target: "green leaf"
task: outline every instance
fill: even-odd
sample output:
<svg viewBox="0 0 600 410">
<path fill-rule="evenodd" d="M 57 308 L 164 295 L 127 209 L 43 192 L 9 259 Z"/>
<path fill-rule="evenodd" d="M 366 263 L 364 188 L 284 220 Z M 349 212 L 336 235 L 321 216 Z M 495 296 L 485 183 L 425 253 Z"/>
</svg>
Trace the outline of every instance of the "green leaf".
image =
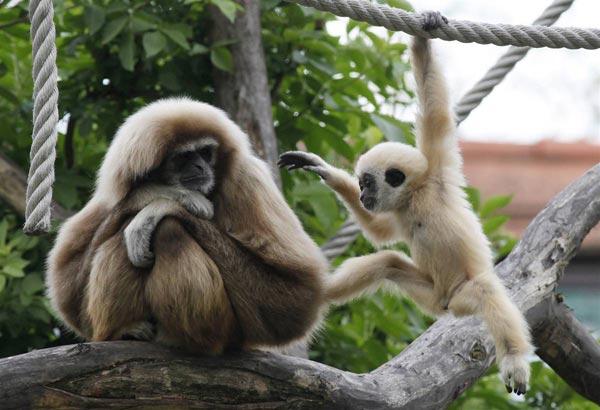
<svg viewBox="0 0 600 410">
<path fill-rule="evenodd" d="M 105 11 L 100 7 L 94 5 L 90 5 L 85 8 L 84 16 L 85 22 L 90 31 L 90 35 L 93 35 L 101 29 L 105 22 L 106 16 Z"/>
<path fill-rule="evenodd" d="M 131 20 L 131 30 L 135 33 L 142 32 L 154 29 L 156 28 L 156 24 L 152 22 L 138 16 L 134 15 Z"/>
<path fill-rule="evenodd" d="M 209 52 L 209 48 L 201 44 L 197 43 L 194 43 L 189 53 L 187 53 L 191 56 L 201 54 L 205 54 Z"/>
<path fill-rule="evenodd" d="M 233 72 L 233 61 L 232 56 L 229 50 L 225 47 L 219 47 L 211 50 L 211 62 L 218 68 L 224 71 L 229 72 Z"/>
<path fill-rule="evenodd" d="M 186 50 L 190 50 L 190 46 L 188 42 L 184 33 L 179 29 L 175 27 L 168 26 L 166 27 L 161 27 L 160 30 L 168 37 L 174 42 Z"/>
<path fill-rule="evenodd" d="M 134 37 L 132 32 L 128 32 L 122 39 L 119 49 L 119 58 L 122 66 L 125 69 L 132 72 L 134 70 L 135 62 L 135 48 Z"/>
<path fill-rule="evenodd" d="M 32 295 L 40 291 L 44 288 L 44 284 L 40 276 L 36 274 L 27 274 L 21 282 L 22 290 L 28 294 Z"/>
<path fill-rule="evenodd" d="M 1 275 L 0 276 L 0 294 L 5 288 L 7 280 L 5 276 Z"/>
<path fill-rule="evenodd" d="M 497 215 L 486 219 L 483 223 L 483 229 L 485 234 L 488 235 L 496 231 L 510 219 L 508 216 L 502 215 Z"/>
<path fill-rule="evenodd" d="M 24 277 L 25 275 L 24 270 L 14 266 L 5 266 L 2 271 L 5 274 L 12 277 L 17 278 Z"/>
<path fill-rule="evenodd" d="M 143 44 L 146 55 L 149 58 L 154 56 L 161 52 L 165 48 L 167 41 L 164 35 L 159 32 L 152 32 L 144 34 L 143 39 Z"/>
<path fill-rule="evenodd" d="M 473 209 L 476 213 L 479 210 L 480 206 L 480 194 L 479 190 L 473 187 L 469 186 L 463 188 L 466 194 L 467 194 L 467 198 Z"/>
<path fill-rule="evenodd" d="M 4 245 L 6 242 L 7 235 L 8 229 L 8 221 L 5 219 L 3 219 L 0 223 L 0 245 Z"/>
<path fill-rule="evenodd" d="M 235 22 L 236 12 L 240 6 L 231 0 L 211 0 L 211 3 L 216 6 L 231 23 Z"/>
<path fill-rule="evenodd" d="M 487 217 L 493 212 L 508 205 L 512 199 L 512 195 L 508 195 L 506 196 L 496 196 L 489 199 L 482 205 L 480 213 L 481 217 Z"/>
<path fill-rule="evenodd" d="M 393 141 L 397 142 L 410 143 L 410 139 L 407 137 L 406 130 L 411 127 L 407 124 L 392 117 L 380 114 L 372 113 L 370 115 L 371 119 L 384 135 L 388 141 Z"/>
<path fill-rule="evenodd" d="M 105 27 L 103 31 L 103 35 L 102 37 L 101 44 L 104 45 L 108 43 L 116 37 L 124 28 L 128 21 L 128 16 L 122 16 L 110 21 Z"/>
</svg>

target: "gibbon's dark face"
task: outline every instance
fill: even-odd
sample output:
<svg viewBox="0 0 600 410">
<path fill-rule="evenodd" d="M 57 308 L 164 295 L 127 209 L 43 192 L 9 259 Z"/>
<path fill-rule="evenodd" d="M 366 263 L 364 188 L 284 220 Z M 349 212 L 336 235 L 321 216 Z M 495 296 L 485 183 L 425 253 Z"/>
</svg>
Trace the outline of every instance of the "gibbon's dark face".
<svg viewBox="0 0 600 410">
<path fill-rule="evenodd" d="M 405 174 L 400 170 L 396 168 L 389 168 L 385 170 L 370 170 L 365 172 L 359 177 L 360 197 L 360 201 L 367 210 L 374 212 L 381 212 L 388 211 L 393 205 L 389 200 L 397 196 L 395 191 L 400 189 L 406 178 Z"/>
<path fill-rule="evenodd" d="M 192 144 L 186 145 L 174 150 L 166 159 L 160 169 L 161 179 L 171 185 L 180 185 L 187 189 L 197 191 L 205 195 L 210 193 L 214 187 L 215 183 L 215 168 L 217 157 L 218 143 L 213 137 L 206 137 Z"/>
</svg>

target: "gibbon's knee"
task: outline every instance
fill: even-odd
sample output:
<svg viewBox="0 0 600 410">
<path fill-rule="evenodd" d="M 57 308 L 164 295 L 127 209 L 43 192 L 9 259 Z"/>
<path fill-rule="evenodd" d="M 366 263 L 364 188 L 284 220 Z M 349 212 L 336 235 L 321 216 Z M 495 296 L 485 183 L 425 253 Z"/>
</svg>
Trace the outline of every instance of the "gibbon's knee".
<svg viewBox="0 0 600 410">
<path fill-rule="evenodd" d="M 235 318 L 219 270 L 212 260 L 182 226 L 178 220 L 172 217 L 167 217 L 158 225 L 155 235 L 155 264 L 149 275 L 146 285 L 146 296 L 151 309 L 160 326 L 159 332 L 165 340 L 176 340 L 189 350 L 203 352 L 220 353 L 232 343 L 235 337 Z"/>
<path fill-rule="evenodd" d="M 149 314 L 144 295 L 144 274 L 130 264 L 123 243 L 123 235 L 121 231 L 100 245 L 94 257 L 88 287 L 88 300 L 87 311 L 92 325 L 93 333 L 92 340 L 97 341 L 119 339 L 125 329 L 137 322 L 144 321 Z"/>
</svg>

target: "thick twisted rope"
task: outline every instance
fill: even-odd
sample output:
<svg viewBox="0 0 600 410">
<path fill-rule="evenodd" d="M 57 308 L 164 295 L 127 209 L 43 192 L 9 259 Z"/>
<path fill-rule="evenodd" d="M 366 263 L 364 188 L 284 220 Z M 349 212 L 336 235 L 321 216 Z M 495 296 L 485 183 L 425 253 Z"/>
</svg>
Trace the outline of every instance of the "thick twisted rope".
<svg viewBox="0 0 600 410">
<path fill-rule="evenodd" d="M 482 23 L 449 19 L 448 23 L 436 29 L 427 31 L 422 29 L 423 16 L 417 13 L 411 13 L 382 4 L 365 0 L 286 0 L 288 1 L 330 12 L 338 16 L 347 17 L 373 25 L 382 26 L 393 31 L 402 31 L 412 35 L 429 38 L 437 38 L 449 41 L 454 40 L 466 43 L 493 44 L 500 46 L 512 45 L 518 46 L 579 49 L 577 48 L 594 49 L 600 48 L 600 29 L 568 28 Z"/>
<path fill-rule="evenodd" d="M 513 47 L 509 48 L 507 52 L 501 56 L 495 64 L 484 76 L 469 92 L 465 94 L 455 108 L 455 117 L 458 125 L 469 115 L 471 111 L 477 107 L 506 76 L 514 67 L 516 63 L 523 59 L 530 49 L 530 47 Z M 562 14 L 572 6 L 574 0 L 556 0 L 545 10 L 540 17 L 533 22 L 533 25 L 549 26 L 555 23 Z"/>
<path fill-rule="evenodd" d="M 56 155 L 55 147 L 57 138 L 58 108 L 57 70 L 56 61 L 55 30 L 53 19 L 53 6 L 51 0 L 31 0 L 29 7 L 31 26 L 34 89 L 33 96 L 34 103 L 33 112 L 33 131 L 26 199 L 26 220 L 23 230 L 29 234 L 37 234 L 46 232 L 50 229 L 51 213 L 52 187 L 54 180 L 54 163 Z"/>
<path fill-rule="evenodd" d="M 460 124 L 505 77 L 513 69 L 517 62 L 524 58 L 531 47 L 510 47 L 509 49 L 471 90 L 466 93 L 455 107 L 456 120 Z M 321 248 L 328 259 L 331 260 L 343 254 L 356 239 L 360 233 L 360 229 L 354 221 L 348 220 L 342 226 L 335 235 L 324 244 Z M 556 0 L 532 23 L 535 25 L 553 25 L 561 15 L 570 8 L 575 0 Z M 304 0 L 298 2 L 304 2 Z"/>
</svg>

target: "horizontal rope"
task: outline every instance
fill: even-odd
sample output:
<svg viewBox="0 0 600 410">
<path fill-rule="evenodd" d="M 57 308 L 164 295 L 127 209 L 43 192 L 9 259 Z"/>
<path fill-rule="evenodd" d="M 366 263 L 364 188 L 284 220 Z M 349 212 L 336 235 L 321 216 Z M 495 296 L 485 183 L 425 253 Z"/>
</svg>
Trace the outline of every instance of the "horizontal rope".
<svg viewBox="0 0 600 410">
<path fill-rule="evenodd" d="M 453 40 L 465 43 L 494 44 L 500 46 L 511 45 L 515 46 L 579 49 L 600 49 L 600 29 L 592 29 L 517 25 L 482 23 L 459 20 L 450 20 L 439 28 L 427 31 L 422 29 L 423 18 L 420 14 L 407 12 L 401 9 L 393 8 L 386 5 L 364 0 L 287 0 L 287 1 L 329 12 L 341 17 L 347 17 L 373 25 L 381 26 L 394 31 L 402 31 L 412 35 L 430 38 L 437 38 L 448 41 Z"/>
</svg>

